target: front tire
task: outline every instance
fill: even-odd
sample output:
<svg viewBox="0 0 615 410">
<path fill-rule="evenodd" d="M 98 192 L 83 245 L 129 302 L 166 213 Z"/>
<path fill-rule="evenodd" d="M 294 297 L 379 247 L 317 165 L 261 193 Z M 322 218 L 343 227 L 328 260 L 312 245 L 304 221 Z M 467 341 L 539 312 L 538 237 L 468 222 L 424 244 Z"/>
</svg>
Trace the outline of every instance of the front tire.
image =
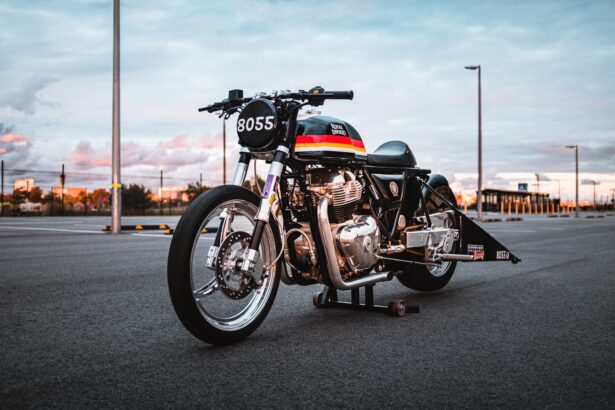
<svg viewBox="0 0 615 410">
<path fill-rule="evenodd" d="M 398 280 L 405 286 L 414 290 L 426 292 L 435 291 L 443 288 L 450 280 L 456 268 L 456 261 L 448 261 L 437 267 L 433 266 L 429 266 L 405 264 L 399 267 L 403 273 L 397 276 Z M 440 175 L 433 174 L 427 183 L 437 192 L 454 205 L 457 206 L 456 198 L 449 186 L 446 178 Z M 427 206 L 429 214 L 449 210 L 440 198 L 427 190 L 423 192 L 426 198 Z"/>
<path fill-rule="evenodd" d="M 213 244 L 216 228 L 220 228 L 220 214 L 224 211 L 231 211 L 233 218 L 229 219 L 223 230 L 221 242 L 227 237 L 244 237 L 251 235 L 254 222 L 260 201 L 255 194 L 241 187 L 228 185 L 214 188 L 204 193 L 193 201 L 178 223 L 170 246 L 167 269 L 170 297 L 177 316 L 188 331 L 201 340 L 216 345 L 226 345 L 238 342 L 252 333 L 265 318 L 272 305 L 276 295 L 280 278 L 280 261 L 275 261 L 281 246 L 279 231 L 273 216 L 264 230 L 259 250 L 260 260 L 255 269 L 259 270 L 269 266 L 268 273 L 262 279 L 262 285 L 255 289 L 250 289 L 239 297 L 233 297 L 222 289 L 220 275 L 205 265 L 209 248 Z M 238 255 L 240 252 L 230 250 L 228 254 Z M 239 278 L 239 284 L 245 279 Z M 225 273 L 222 277 L 230 276 Z"/>
</svg>

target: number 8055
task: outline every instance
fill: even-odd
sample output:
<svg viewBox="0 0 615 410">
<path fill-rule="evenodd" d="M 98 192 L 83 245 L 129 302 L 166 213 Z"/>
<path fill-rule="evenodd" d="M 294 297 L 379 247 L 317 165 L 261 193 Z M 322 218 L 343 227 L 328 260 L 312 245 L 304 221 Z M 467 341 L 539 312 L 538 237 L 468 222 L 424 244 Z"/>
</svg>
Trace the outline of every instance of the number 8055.
<svg viewBox="0 0 615 410">
<path fill-rule="evenodd" d="M 275 124 L 274 121 L 275 116 L 259 116 L 257 117 L 250 117 L 246 119 L 240 118 L 237 123 L 237 131 L 242 132 L 246 131 L 248 132 L 252 131 L 269 130 L 273 129 Z"/>
</svg>

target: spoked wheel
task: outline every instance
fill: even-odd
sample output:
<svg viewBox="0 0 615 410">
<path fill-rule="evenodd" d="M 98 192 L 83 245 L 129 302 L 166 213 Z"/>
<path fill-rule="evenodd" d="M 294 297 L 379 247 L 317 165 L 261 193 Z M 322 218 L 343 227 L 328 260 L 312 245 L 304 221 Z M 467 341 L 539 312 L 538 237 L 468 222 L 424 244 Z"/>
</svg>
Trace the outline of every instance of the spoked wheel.
<svg viewBox="0 0 615 410">
<path fill-rule="evenodd" d="M 456 267 L 456 261 L 446 261 L 436 265 L 427 265 L 429 266 L 405 264 L 398 267 L 404 272 L 396 277 L 405 286 L 412 289 L 420 291 L 434 291 L 443 288 L 450 280 Z M 440 175 L 432 175 L 429 182 L 431 187 L 455 206 L 457 205 L 455 196 L 450 188 L 446 179 Z M 427 206 L 429 214 L 447 211 L 450 208 L 439 198 L 428 191 L 427 200 Z M 457 222 L 447 221 L 443 227 L 450 228 L 457 228 Z M 451 244 L 451 249 L 446 249 L 446 253 L 454 253 L 457 244 Z"/>
<path fill-rule="evenodd" d="M 279 282 L 280 262 L 276 260 L 281 245 L 277 226 L 272 218 L 264 230 L 259 252 L 260 256 L 252 275 L 245 275 L 240 272 L 244 251 L 248 248 L 258 208 L 259 200 L 255 194 L 243 188 L 235 186 L 220 186 L 206 192 L 193 201 L 177 225 L 170 248 L 168 263 L 168 282 L 172 302 L 179 319 L 192 334 L 207 342 L 218 345 L 235 343 L 246 337 L 258 327 L 267 314 L 275 298 Z M 218 256 L 212 260 L 211 269 L 207 264 L 208 255 L 218 232 L 220 237 Z"/>
</svg>

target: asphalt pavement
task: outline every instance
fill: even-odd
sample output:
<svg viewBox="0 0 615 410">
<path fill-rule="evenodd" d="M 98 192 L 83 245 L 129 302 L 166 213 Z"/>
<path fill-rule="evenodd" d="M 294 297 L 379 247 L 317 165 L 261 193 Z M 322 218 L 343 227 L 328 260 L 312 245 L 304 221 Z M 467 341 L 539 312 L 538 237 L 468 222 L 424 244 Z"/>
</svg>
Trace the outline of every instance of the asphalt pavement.
<svg viewBox="0 0 615 410">
<path fill-rule="evenodd" d="M 615 408 L 615 217 L 587 219 L 533 217 L 524 221 L 484 224 L 487 229 L 523 261 L 516 265 L 500 262 L 460 264 L 447 288 L 427 295 L 408 290 L 395 280 L 375 287 L 375 301 L 384 304 L 397 297 L 420 305 L 421 313 L 398 318 L 376 313 L 314 308 L 310 299 L 318 287 L 281 286 L 275 304 L 261 327 L 242 343 L 223 348 L 207 345 L 188 334 L 174 314 L 166 286 L 166 259 L 171 236 L 147 231 L 115 236 L 99 231 L 109 218 L 0 218 L 0 408 L 38 407 L 311 408 Z M 123 223 L 175 223 L 177 218 L 125 218 Z"/>
</svg>

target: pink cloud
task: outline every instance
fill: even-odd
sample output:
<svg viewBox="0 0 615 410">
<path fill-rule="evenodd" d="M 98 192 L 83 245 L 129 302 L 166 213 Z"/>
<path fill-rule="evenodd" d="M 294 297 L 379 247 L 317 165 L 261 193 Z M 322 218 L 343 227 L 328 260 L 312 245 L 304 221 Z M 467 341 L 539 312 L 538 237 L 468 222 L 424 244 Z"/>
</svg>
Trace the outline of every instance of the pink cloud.
<svg viewBox="0 0 615 410">
<path fill-rule="evenodd" d="M 186 148 L 190 147 L 190 142 L 186 134 L 180 134 L 165 142 L 163 141 L 158 144 L 158 147 L 164 149 L 177 149 Z"/>
<path fill-rule="evenodd" d="M 0 137 L 0 142 L 6 144 L 10 144 L 16 142 L 30 142 L 32 138 L 23 135 L 15 134 L 6 134 Z"/>
<path fill-rule="evenodd" d="M 161 141 L 154 145 L 147 145 L 130 142 L 122 145 L 122 167 L 150 166 L 171 171 L 184 166 L 197 165 L 201 167 L 205 166 L 220 156 L 219 150 L 211 151 L 222 146 L 220 137 L 212 138 L 205 136 L 195 139 L 190 139 L 186 134 L 180 134 L 168 140 Z M 99 147 L 93 147 L 88 141 L 82 141 L 77 144 L 72 152 L 65 159 L 79 168 L 84 169 L 100 167 L 107 167 L 111 165 L 111 148 L 109 144 Z M 230 143 L 226 151 L 230 154 L 235 151 L 234 145 Z"/>
<path fill-rule="evenodd" d="M 71 154 L 66 157 L 67 160 L 78 167 L 83 168 L 89 168 L 101 166 L 111 166 L 111 156 L 110 149 L 93 149 L 89 142 L 79 142 Z"/>
<path fill-rule="evenodd" d="M 213 137 L 205 137 L 205 136 L 198 139 L 196 145 L 197 147 L 206 149 L 219 148 L 222 146 L 222 137 L 221 135 L 217 135 Z"/>
</svg>

